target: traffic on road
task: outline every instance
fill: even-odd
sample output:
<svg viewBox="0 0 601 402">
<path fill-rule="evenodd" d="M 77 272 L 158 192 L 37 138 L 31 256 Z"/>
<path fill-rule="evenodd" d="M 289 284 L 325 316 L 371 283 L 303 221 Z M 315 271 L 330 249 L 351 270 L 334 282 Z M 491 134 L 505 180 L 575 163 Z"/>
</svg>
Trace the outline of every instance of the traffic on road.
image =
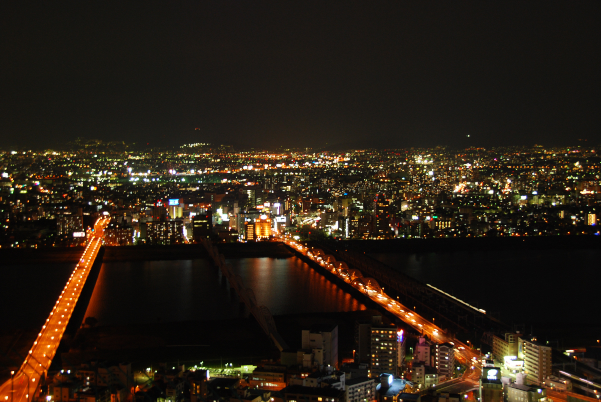
<svg viewBox="0 0 601 402">
<path fill-rule="evenodd" d="M 11 372 L 11 378 L 0 386 L 0 402 L 29 402 L 36 393 L 40 380 L 47 371 L 54 357 L 82 290 L 101 245 L 105 227 L 109 224 L 109 217 L 101 217 L 95 223 L 94 228 L 87 231 L 88 242 L 83 254 L 52 309 L 46 321 L 28 353 L 26 358 L 19 369 Z"/>
</svg>

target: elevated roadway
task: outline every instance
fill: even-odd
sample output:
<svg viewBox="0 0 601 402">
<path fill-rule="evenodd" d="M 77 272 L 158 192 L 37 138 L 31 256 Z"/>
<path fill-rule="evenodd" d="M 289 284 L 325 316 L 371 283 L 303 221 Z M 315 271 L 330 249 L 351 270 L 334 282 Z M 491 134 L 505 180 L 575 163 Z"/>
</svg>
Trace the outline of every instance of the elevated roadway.
<svg viewBox="0 0 601 402">
<path fill-rule="evenodd" d="M 413 311 L 408 307 L 387 295 L 373 278 L 364 277 L 360 270 L 350 269 L 343 261 L 336 261 L 332 255 L 327 255 L 320 249 L 311 249 L 302 244 L 286 238 L 280 239 L 297 252 L 310 259 L 362 293 L 420 333 L 429 335 L 431 339 L 439 343 L 449 343 L 454 345 L 456 359 L 468 366 L 468 373 L 465 380 L 475 381 L 481 376 L 481 356 L 479 351 L 473 349 L 471 344 L 465 344 L 433 323 Z"/>
<path fill-rule="evenodd" d="M 45 322 L 21 367 L 11 373 L 11 378 L 0 386 L 0 402 L 27 402 L 31 401 L 39 386 L 41 380 L 46 374 L 55 355 L 68 323 L 72 315 L 91 268 L 100 248 L 105 227 L 109 224 L 109 217 L 97 219 L 93 230 L 88 230 L 88 243 L 79 261 Z"/>
</svg>

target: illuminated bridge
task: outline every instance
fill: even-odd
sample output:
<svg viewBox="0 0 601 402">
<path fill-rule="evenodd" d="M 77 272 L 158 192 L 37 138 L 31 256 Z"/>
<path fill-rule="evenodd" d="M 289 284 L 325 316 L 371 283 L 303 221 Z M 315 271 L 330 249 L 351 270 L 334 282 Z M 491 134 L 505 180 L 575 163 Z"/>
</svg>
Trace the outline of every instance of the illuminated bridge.
<svg viewBox="0 0 601 402">
<path fill-rule="evenodd" d="M 355 271 L 359 271 L 386 287 L 386 292 L 394 298 L 419 311 L 426 317 L 433 317 L 438 325 L 444 325 L 450 331 L 461 333 L 474 333 L 483 334 L 489 332 L 501 332 L 509 329 L 507 325 L 503 323 L 483 310 L 467 303 L 429 284 L 422 283 L 372 258 L 349 247 L 343 243 L 311 242 L 311 245 L 322 250 L 333 259 L 344 261 Z M 486 342 L 485 337 L 481 341 Z"/>
<path fill-rule="evenodd" d="M 108 217 L 97 219 L 94 229 L 88 231 L 88 243 L 83 254 L 40 331 L 26 358 L 18 370 L 11 372 L 11 378 L 0 386 L 0 402 L 27 402 L 31 401 L 39 387 L 40 380 L 45 376 L 50 366 L 75 307 L 101 245 L 104 229 L 109 221 Z"/>
</svg>

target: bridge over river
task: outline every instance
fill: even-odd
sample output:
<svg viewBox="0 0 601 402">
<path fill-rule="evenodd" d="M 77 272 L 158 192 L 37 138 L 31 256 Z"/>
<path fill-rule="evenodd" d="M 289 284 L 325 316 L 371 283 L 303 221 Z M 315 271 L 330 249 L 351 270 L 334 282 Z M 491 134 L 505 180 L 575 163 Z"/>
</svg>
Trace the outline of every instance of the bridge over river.
<svg viewBox="0 0 601 402">
<path fill-rule="evenodd" d="M 101 245 L 104 229 L 109 222 L 109 217 L 97 219 L 93 230 L 88 230 L 88 243 L 79 261 L 39 333 L 20 368 L 11 372 L 11 378 L 0 386 L 0 402 L 29 402 L 37 392 L 41 379 L 45 377 L 57 350 L 68 323 L 71 317 Z"/>
</svg>

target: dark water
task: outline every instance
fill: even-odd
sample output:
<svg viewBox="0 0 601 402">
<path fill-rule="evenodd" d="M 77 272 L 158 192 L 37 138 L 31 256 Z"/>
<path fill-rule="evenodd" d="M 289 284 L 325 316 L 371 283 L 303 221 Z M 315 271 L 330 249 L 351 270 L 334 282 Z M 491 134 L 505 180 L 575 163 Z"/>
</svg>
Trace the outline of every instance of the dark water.
<svg viewBox="0 0 601 402">
<path fill-rule="evenodd" d="M 601 324 L 597 318 L 601 281 L 601 250 L 521 250 L 497 252 L 483 251 L 440 252 L 413 254 L 405 253 L 372 255 L 381 261 L 425 283 L 429 283 L 493 314 L 509 324 L 520 324 L 534 329 L 534 333 L 566 340 L 576 335 L 585 342 L 601 338 Z M 240 313 L 237 297 L 230 292 L 216 269 L 203 259 L 192 260 L 104 263 L 86 315 L 96 317 L 101 325 L 108 325 L 224 319 L 237 317 Z M 252 258 L 227 261 L 241 277 L 246 287 L 253 289 L 258 303 L 267 306 L 273 315 L 318 312 L 353 311 L 366 307 L 295 257 L 287 259 Z M 1 266 L 0 297 L 0 322 L 3 328 L 40 328 L 72 271 L 74 264 L 5 266 Z"/>
<path fill-rule="evenodd" d="M 41 328 L 61 293 L 76 264 L 46 264 L 0 265 L 0 329 L 9 330 L 16 328 L 23 329 L 34 329 Z"/>
<path fill-rule="evenodd" d="M 85 316 L 94 316 L 101 325 L 119 325 L 184 321 L 193 320 L 231 318 L 236 316 L 236 304 L 231 302 L 232 297 L 226 286 L 221 286 L 218 272 L 205 259 L 190 260 L 130 262 L 115 262 L 103 264 Z"/>
<path fill-rule="evenodd" d="M 101 325 L 120 325 L 141 323 L 228 319 L 239 316 L 240 310 L 237 297 L 230 292 L 218 271 L 205 260 L 181 260 L 177 261 L 162 261 L 107 263 L 103 265 L 86 314 L 95 317 Z M 245 286 L 254 290 L 258 304 L 267 306 L 273 315 L 298 313 L 348 311 L 366 308 L 350 295 L 341 290 L 297 258 L 281 259 L 253 258 L 229 261 L 235 272 L 239 273 Z"/>
<path fill-rule="evenodd" d="M 448 253 L 438 252 L 414 254 L 406 253 L 384 253 L 371 255 L 376 259 L 424 283 L 428 283 L 492 314 L 497 315 L 507 324 L 523 324 L 529 332 L 532 328 L 535 334 L 543 332 L 551 338 L 563 337 L 566 333 L 577 332 L 585 338 L 590 334 L 591 340 L 598 339 L 600 324 L 595 312 L 600 304 L 601 270 L 601 250 L 518 250 L 514 251 L 464 251 Z"/>
</svg>

